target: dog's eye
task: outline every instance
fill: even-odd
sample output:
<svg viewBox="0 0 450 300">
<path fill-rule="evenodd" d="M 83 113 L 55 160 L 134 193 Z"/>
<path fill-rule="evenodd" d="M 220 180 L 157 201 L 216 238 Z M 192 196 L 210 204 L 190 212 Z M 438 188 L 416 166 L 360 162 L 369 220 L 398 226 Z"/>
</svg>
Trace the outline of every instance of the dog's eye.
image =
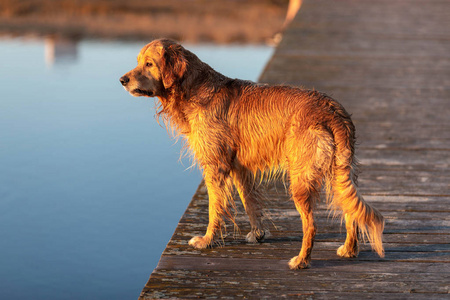
<svg viewBox="0 0 450 300">
<path fill-rule="evenodd" d="M 146 65 L 147 67 L 151 67 L 154 65 L 150 62 L 147 62 Z"/>
</svg>

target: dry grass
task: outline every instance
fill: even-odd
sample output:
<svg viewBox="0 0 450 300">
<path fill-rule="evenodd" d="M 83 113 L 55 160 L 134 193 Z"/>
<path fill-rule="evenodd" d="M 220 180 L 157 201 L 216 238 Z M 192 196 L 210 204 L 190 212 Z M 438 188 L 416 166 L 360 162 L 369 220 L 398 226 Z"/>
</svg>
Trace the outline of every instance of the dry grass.
<svg viewBox="0 0 450 300">
<path fill-rule="evenodd" d="M 262 43 L 273 37 L 282 27 L 289 0 L 152 0 L 20 0 L 0 0 L 0 32 L 6 33 L 25 34 L 32 33 L 46 35 L 52 35 L 81 38 L 140 39 L 146 40 L 161 36 L 174 38 L 178 40 L 193 42 L 204 42 L 227 43 L 233 42 Z"/>
</svg>

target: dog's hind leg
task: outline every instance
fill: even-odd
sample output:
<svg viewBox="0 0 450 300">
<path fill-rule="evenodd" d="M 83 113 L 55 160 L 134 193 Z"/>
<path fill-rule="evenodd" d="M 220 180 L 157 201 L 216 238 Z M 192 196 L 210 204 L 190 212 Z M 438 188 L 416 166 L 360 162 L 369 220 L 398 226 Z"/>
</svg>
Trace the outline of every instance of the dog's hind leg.
<svg viewBox="0 0 450 300">
<path fill-rule="evenodd" d="M 319 127 L 315 128 L 312 127 L 305 130 L 300 130 L 293 126 L 290 131 L 286 141 L 286 148 L 288 155 L 288 171 L 290 182 L 290 192 L 296 207 L 301 216 L 303 233 L 302 246 L 299 255 L 290 260 L 289 265 L 290 269 L 299 269 L 308 268 L 310 264 L 313 245 L 316 232 L 316 226 L 313 215 L 313 209 L 316 201 L 323 181 L 330 169 L 331 160 L 334 150 L 332 136 L 324 129 Z"/>
<path fill-rule="evenodd" d="M 229 208 L 230 200 L 231 202 L 232 181 L 228 170 L 227 172 L 219 168 L 206 167 L 204 171 L 204 179 L 208 191 L 209 201 L 209 221 L 206 233 L 204 236 L 194 236 L 189 242 L 190 245 L 198 249 L 203 249 L 210 246 L 217 231 L 220 230 L 224 222 L 223 217 L 225 216 L 232 220 L 234 220 L 233 216 Z"/>
<path fill-rule="evenodd" d="M 247 242 L 254 243 L 264 240 L 265 232 L 262 223 L 262 214 L 263 216 L 261 201 L 261 196 L 257 190 L 254 183 L 254 179 L 252 173 L 246 169 L 242 166 L 236 166 L 233 170 L 231 174 L 235 185 L 250 221 L 251 229 L 246 238 Z"/>
<path fill-rule="evenodd" d="M 303 233 L 302 246 L 299 255 L 292 258 L 289 263 L 289 267 L 292 269 L 301 269 L 310 267 L 311 253 L 316 233 L 316 226 L 313 215 L 314 195 L 307 183 L 297 178 L 291 178 L 291 192 L 296 207 L 301 217 Z"/>
<path fill-rule="evenodd" d="M 345 244 L 339 247 L 337 251 L 337 254 L 342 257 L 357 257 L 359 252 L 358 245 L 358 227 L 356 223 L 352 220 L 351 220 L 347 214 L 345 214 L 345 218 L 347 235 L 346 239 Z"/>
</svg>

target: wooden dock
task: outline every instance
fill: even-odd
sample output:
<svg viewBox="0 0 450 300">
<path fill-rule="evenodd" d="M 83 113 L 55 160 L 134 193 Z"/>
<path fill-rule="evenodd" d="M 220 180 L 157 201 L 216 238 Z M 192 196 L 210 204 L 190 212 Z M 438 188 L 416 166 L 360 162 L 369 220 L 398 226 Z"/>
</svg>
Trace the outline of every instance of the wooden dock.
<svg viewBox="0 0 450 300">
<path fill-rule="evenodd" d="M 224 240 L 225 246 L 199 251 L 187 245 L 191 236 L 204 234 L 207 225 L 208 203 L 206 189 L 200 185 L 141 295 L 141 299 L 168 298 L 232 298 L 383 299 L 450 299 L 450 28 L 450 0 L 341 0 L 305 0 L 298 15 L 286 31 L 281 42 L 260 78 L 261 82 L 301 85 L 328 93 L 340 101 L 353 116 L 359 142 L 356 153 L 363 166 L 359 182 L 360 190 L 366 200 L 379 209 L 387 219 L 384 237 L 386 257 L 381 259 L 364 244 L 357 259 L 341 259 L 336 254 L 336 250 L 345 240 L 345 229 L 339 221 L 329 217 L 325 204 L 321 204 L 316 214 L 318 230 L 310 269 L 291 271 L 287 265 L 289 259 L 298 254 L 301 244 L 301 222 L 281 183 L 275 183 L 267 188 L 270 237 L 260 244 L 247 244 L 244 239 L 250 227 L 241 207 L 237 219 L 241 232 L 235 232 L 231 224 Z"/>
</svg>

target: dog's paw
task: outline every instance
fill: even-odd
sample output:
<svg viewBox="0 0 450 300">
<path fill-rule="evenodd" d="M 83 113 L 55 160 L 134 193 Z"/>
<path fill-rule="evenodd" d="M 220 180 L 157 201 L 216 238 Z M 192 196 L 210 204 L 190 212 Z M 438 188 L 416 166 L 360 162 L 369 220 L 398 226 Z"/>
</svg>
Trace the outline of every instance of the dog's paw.
<svg viewBox="0 0 450 300">
<path fill-rule="evenodd" d="M 264 240 L 265 235 L 265 231 L 261 229 L 253 229 L 247 234 L 246 239 L 246 241 L 249 243 L 257 243 L 262 241 L 263 240 Z"/>
<path fill-rule="evenodd" d="M 294 256 L 289 262 L 289 268 L 293 270 L 298 269 L 305 269 L 310 267 L 310 262 L 298 256 Z"/>
<path fill-rule="evenodd" d="M 195 236 L 189 241 L 189 245 L 197 249 L 204 249 L 210 246 L 210 240 L 207 239 L 201 236 Z"/>
<path fill-rule="evenodd" d="M 357 257 L 358 255 L 358 251 L 357 247 L 354 249 L 349 250 L 345 245 L 343 245 L 339 247 L 337 251 L 337 255 L 341 257 L 352 258 Z"/>
</svg>

